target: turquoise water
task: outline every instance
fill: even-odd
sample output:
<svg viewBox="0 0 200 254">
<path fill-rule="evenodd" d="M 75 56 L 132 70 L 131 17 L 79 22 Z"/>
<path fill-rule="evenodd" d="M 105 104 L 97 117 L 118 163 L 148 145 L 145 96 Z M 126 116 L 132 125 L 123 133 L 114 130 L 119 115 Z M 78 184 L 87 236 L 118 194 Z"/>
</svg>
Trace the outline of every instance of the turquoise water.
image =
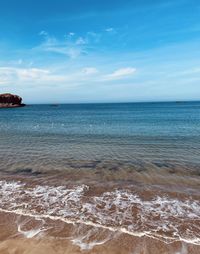
<svg viewBox="0 0 200 254">
<path fill-rule="evenodd" d="M 200 102 L 189 102 L 185 103 L 135 103 L 113 104 L 75 104 L 53 106 L 49 105 L 32 105 L 22 108 L 0 110 L 0 170 L 8 170 L 16 168 L 21 167 L 27 167 L 32 163 L 38 171 L 42 166 L 43 170 L 46 164 L 46 171 L 49 166 L 65 170 L 69 162 L 71 167 L 81 167 L 81 163 L 95 161 L 99 162 L 106 161 L 112 162 L 127 163 L 133 167 L 137 164 L 140 168 L 147 163 L 151 163 L 158 168 L 164 166 L 168 167 L 176 165 L 187 167 L 191 166 L 197 168 L 200 163 Z M 89 168 L 95 167 L 96 163 L 92 166 L 89 163 Z M 72 166 L 72 160 L 77 162 Z"/>
</svg>

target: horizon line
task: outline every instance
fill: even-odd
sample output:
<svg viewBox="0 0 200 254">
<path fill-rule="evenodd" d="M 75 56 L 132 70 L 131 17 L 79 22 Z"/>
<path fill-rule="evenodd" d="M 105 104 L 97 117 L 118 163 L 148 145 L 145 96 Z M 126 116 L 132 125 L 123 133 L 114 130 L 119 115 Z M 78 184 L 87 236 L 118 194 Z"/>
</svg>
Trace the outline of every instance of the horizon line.
<svg viewBox="0 0 200 254">
<path fill-rule="evenodd" d="M 177 100 L 161 101 L 138 101 L 118 102 L 63 102 L 59 103 L 55 102 L 43 103 L 24 103 L 28 106 L 29 105 L 66 105 L 83 104 L 128 104 L 150 103 L 181 103 L 196 102 L 200 102 L 200 98 L 199 100 Z"/>
</svg>

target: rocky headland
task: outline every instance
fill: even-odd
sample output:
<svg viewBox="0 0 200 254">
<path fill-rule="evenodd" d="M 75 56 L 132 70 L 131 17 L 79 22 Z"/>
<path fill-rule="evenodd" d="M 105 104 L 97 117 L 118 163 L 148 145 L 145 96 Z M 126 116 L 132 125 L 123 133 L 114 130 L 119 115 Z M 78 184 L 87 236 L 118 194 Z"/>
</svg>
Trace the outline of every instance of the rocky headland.
<svg viewBox="0 0 200 254">
<path fill-rule="evenodd" d="M 6 94 L 0 94 L 0 108 L 9 108 L 22 107 L 26 105 L 22 103 L 22 98 L 20 96 L 8 93 L 4 93 Z"/>
</svg>

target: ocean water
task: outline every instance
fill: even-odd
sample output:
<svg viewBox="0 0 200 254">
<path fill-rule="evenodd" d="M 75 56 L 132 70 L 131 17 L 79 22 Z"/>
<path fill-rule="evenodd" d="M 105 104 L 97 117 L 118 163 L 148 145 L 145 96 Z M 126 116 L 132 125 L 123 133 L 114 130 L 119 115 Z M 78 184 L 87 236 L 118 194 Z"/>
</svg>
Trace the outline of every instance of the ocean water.
<svg viewBox="0 0 200 254">
<path fill-rule="evenodd" d="M 45 237 L 54 237 L 67 240 L 81 251 L 97 251 L 93 253 L 156 253 L 155 246 L 159 243 L 164 253 L 200 253 L 200 102 L 190 102 L 174 103 L 132 103 L 108 104 L 30 105 L 24 108 L 0 109 L 0 212 L 16 215 L 15 221 L 16 227 L 9 235 L 18 234 L 26 238 Z M 122 252 L 117 252 L 113 244 L 120 237 L 130 247 Z M 63 236 L 63 226 L 52 226 L 55 220 L 68 225 L 66 232 Z"/>
<path fill-rule="evenodd" d="M 57 108 L 49 105 L 33 105 L 22 108 L 14 109 L 1 109 L 0 114 L 0 168 L 7 170 L 11 167 L 17 167 L 18 159 L 25 167 L 29 165 L 29 158 L 40 171 L 41 166 L 56 163 L 56 161 L 63 171 L 67 161 L 115 161 L 133 163 L 133 167 L 136 160 L 139 163 L 157 163 L 158 168 L 163 163 L 169 163 L 180 165 L 184 167 L 187 164 L 199 166 L 200 146 L 200 103 L 196 102 L 189 103 L 153 103 L 99 104 L 59 105 Z M 10 161 L 5 169 L 6 161 Z"/>
</svg>

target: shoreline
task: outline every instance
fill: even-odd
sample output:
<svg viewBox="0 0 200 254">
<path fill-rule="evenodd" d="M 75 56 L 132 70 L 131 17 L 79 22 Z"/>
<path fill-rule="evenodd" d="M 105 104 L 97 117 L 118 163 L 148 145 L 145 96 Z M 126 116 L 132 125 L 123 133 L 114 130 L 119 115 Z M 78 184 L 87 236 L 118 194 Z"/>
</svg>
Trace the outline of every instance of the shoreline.
<svg viewBox="0 0 200 254">
<path fill-rule="evenodd" d="M 94 253 L 99 254 L 118 254 L 122 253 L 126 254 L 135 253 L 146 253 L 146 251 L 153 254 L 168 253 L 182 253 L 199 254 L 200 246 L 179 240 L 166 243 L 156 238 L 144 236 L 133 236 L 128 235 L 124 232 L 110 232 L 106 229 L 100 230 L 97 228 L 90 225 L 81 226 L 80 224 L 76 223 L 69 224 L 65 222 L 56 221 L 52 221 L 48 218 L 33 218 L 27 215 L 17 215 L 12 213 L 0 211 L 0 224 L 4 220 L 10 221 L 13 225 L 8 224 L 4 226 L 4 232 L 0 231 L 0 252 L 3 254 L 12 253 L 14 254 L 16 250 L 20 253 L 29 254 L 27 253 L 35 254 L 47 252 L 50 254 L 61 254 L 66 253 L 75 254 L 85 252 L 92 254 Z M 36 228 L 30 229 L 30 225 Z M 44 227 L 48 225 L 49 229 Z M 13 226 L 15 222 L 17 226 Z M 61 231 L 57 231 L 59 227 Z M 5 236 L 9 234 L 9 238 Z M 96 235 L 93 239 L 93 234 Z M 56 236 L 54 232 L 56 229 Z M 97 238 L 97 231 L 99 236 Z"/>
<path fill-rule="evenodd" d="M 46 251 L 59 241 L 59 245 L 60 253 L 69 253 L 73 254 L 87 251 L 87 253 L 124 254 L 133 254 L 135 250 L 142 251 L 137 253 L 150 253 L 154 254 L 167 253 L 174 254 L 181 253 L 183 246 L 188 252 L 182 253 L 198 254 L 200 250 L 200 241 L 197 230 L 200 225 L 199 209 L 200 205 L 200 201 L 195 199 L 199 196 L 178 193 L 168 190 L 159 189 L 154 186 L 128 185 L 130 184 L 98 185 L 94 182 L 86 185 L 77 181 L 63 181 L 63 176 L 55 178 L 55 174 L 53 178 L 44 176 L 29 178 L 25 177 L 21 178 L 12 176 L 8 177 L 7 180 L 0 179 L 0 200 L 1 204 L 0 215 L 0 225 L 4 228 L 0 232 L 0 253 L 2 244 L 10 252 L 10 241 L 12 242 L 12 246 L 24 253 L 38 253 L 40 252 L 30 252 L 30 248 L 25 248 L 24 242 L 31 244 L 38 251 L 43 242 L 43 250 Z M 174 232 L 170 231 L 175 227 L 177 228 Z M 192 231 L 187 233 L 186 229 L 190 229 Z M 123 248 L 129 245 L 129 249 Z M 47 184 L 48 178 L 51 181 Z M 65 252 L 67 248 L 70 252 Z M 49 253 L 55 253 L 53 250 Z"/>
</svg>

